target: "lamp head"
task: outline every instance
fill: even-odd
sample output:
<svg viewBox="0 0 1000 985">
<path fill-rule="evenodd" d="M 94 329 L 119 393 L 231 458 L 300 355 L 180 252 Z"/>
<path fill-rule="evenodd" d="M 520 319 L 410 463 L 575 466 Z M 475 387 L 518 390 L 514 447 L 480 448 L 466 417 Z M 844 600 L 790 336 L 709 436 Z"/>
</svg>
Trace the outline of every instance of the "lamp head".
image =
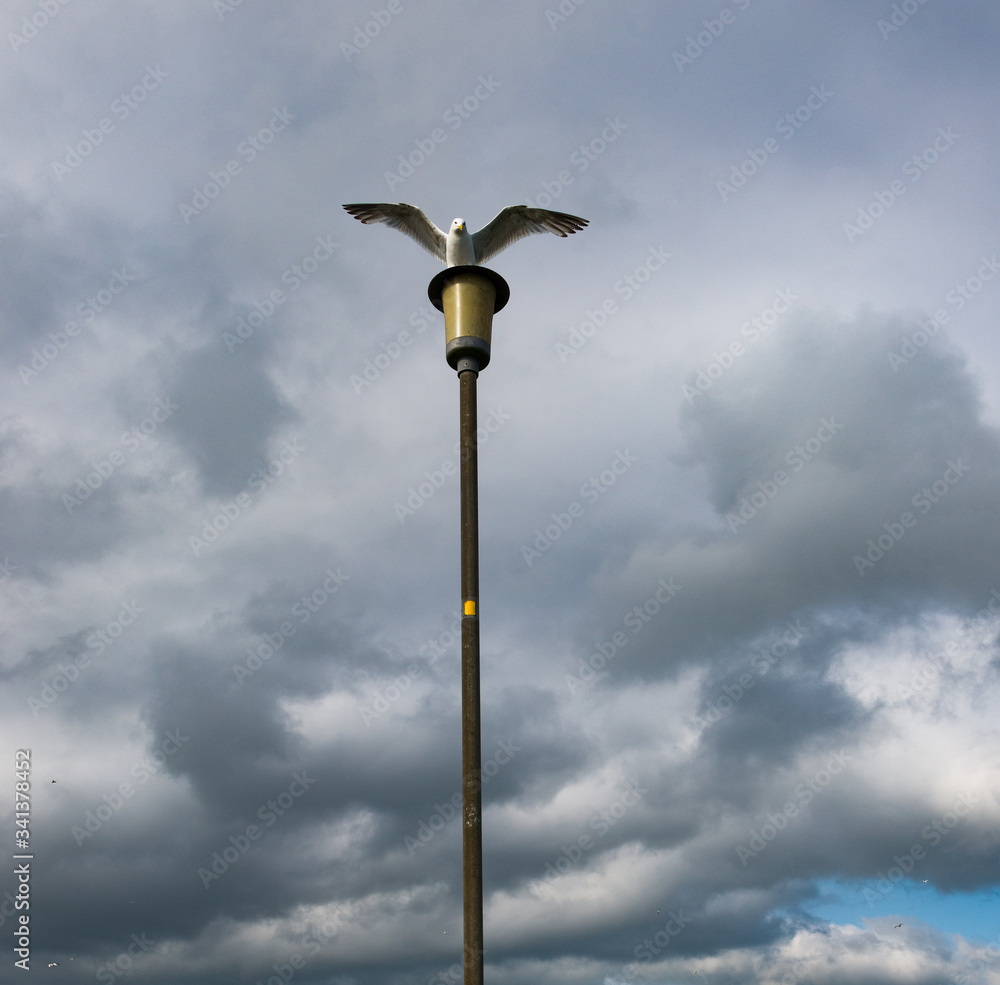
<svg viewBox="0 0 1000 985">
<path fill-rule="evenodd" d="M 461 265 L 446 268 L 433 278 L 428 289 L 429 300 L 445 314 L 446 358 L 449 364 L 460 373 L 468 369 L 478 372 L 489 363 L 493 314 L 504 306 L 509 298 L 509 288 L 505 280 L 493 271 L 479 265 Z"/>
</svg>

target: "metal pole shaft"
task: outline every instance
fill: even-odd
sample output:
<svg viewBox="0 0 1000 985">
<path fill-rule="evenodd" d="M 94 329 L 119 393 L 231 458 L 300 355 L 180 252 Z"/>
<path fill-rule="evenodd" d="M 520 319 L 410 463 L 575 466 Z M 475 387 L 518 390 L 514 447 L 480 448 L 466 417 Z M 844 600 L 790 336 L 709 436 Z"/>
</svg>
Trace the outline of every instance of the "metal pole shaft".
<svg viewBox="0 0 1000 985">
<path fill-rule="evenodd" d="M 483 907 L 480 686 L 479 582 L 477 411 L 477 371 L 468 369 L 460 372 L 461 589 L 462 595 L 462 714 L 464 979 L 465 985 L 483 985 Z"/>
</svg>

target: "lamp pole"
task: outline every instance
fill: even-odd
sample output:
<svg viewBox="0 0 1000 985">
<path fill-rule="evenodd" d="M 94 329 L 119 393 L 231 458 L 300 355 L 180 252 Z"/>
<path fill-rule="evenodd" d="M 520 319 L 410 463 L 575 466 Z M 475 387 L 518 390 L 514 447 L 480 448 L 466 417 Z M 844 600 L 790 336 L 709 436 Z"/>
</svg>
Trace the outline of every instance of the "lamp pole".
<svg viewBox="0 0 1000 985">
<path fill-rule="evenodd" d="M 477 371 L 468 369 L 459 372 L 460 405 L 461 559 L 462 628 L 462 669 L 463 879 L 464 985 L 483 985 L 483 927 L 480 662 L 478 512 L 477 388 Z"/>
<path fill-rule="evenodd" d="M 432 303 L 445 314 L 446 360 L 458 374 L 460 405 L 460 505 L 462 630 L 461 634 L 463 854 L 463 961 L 465 985 L 483 985 L 483 928 L 481 731 L 478 503 L 477 377 L 490 360 L 492 316 L 509 300 L 509 287 L 500 275 L 479 265 L 462 265 L 446 268 L 431 281 L 427 292 Z"/>
</svg>

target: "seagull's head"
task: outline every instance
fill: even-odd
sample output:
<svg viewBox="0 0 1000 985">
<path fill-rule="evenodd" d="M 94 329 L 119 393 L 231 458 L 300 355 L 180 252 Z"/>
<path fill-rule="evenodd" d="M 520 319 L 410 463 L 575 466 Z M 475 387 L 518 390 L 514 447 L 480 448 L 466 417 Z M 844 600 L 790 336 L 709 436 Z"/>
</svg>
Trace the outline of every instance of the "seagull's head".
<svg viewBox="0 0 1000 985">
<path fill-rule="evenodd" d="M 462 233 L 466 232 L 466 224 L 464 219 L 460 218 L 455 218 L 451 225 L 451 232 L 456 233 Z"/>
</svg>

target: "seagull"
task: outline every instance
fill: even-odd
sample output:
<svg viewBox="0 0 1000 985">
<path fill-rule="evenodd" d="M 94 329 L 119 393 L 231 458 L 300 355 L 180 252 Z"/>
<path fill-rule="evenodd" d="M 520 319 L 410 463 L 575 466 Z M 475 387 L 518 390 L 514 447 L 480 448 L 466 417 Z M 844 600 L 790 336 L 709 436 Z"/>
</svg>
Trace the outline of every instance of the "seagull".
<svg viewBox="0 0 1000 985">
<path fill-rule="evenodd" d="M 459 265 L 474 265 L 483 263 L 520 239 L 530 234 L 548 232 L 564 237 L 576 232 L 588 225 L 588 220 L 564 213 L 522 205 L 506 207 L 480 231 L 470 233 L 463 218 L 454 218 L 447 235 L 439 228 L 417 207 L 403 203 L 380 203 L 376 204 L 344 204 L 345 211 L 364 223 L 382 222 L 407 234 L 448 267 Z"/>
</svg>

